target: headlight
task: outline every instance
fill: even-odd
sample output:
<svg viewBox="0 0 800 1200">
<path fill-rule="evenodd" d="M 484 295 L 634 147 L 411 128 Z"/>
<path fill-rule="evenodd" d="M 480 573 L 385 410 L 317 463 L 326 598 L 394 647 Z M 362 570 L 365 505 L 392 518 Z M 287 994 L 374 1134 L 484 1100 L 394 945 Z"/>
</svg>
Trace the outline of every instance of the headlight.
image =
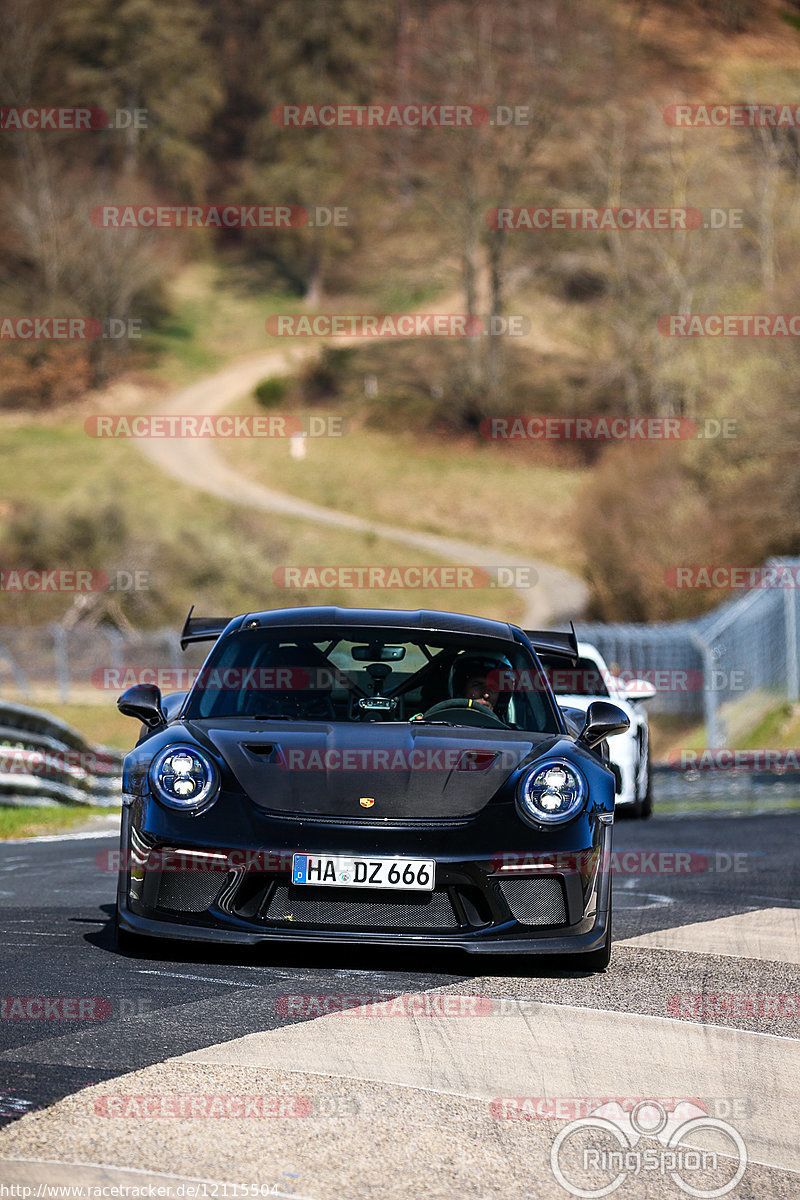
<svg viewBox="0 0 800 1200">
<path fill-rule="evenodd" d="M 586 784 L 584 778 L 576 768 L 565 760 L 547 760 L 538 765 L 522 778 L 518 790 L 518 804 L 522 816 L 539 824 L 558 824 L 570 819 L 582 807 L 586 794 Z"/>
<path fill-rule="evenodd" d="M 210 758 L 197 748 L 181 745 L 171 746 L 160 752 L 151 765 L 149 775 L 152 791 L 157 799 L 170 808 L 193 812 L 210 805 L 216 798 L 220 784 L 218 771 Z"/>
</svg>

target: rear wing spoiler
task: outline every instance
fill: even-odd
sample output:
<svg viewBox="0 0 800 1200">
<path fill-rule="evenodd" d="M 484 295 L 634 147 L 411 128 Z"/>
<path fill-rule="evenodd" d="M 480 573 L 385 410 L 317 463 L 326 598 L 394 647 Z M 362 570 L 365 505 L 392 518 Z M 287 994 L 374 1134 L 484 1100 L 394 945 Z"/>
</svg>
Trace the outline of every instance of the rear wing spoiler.
<svg viewBox="0 0 800 1200">
<path fill-rule="evenodd" d="M 180 646 L 183 651 L 190 644 L 206 641 L 215 641 L 229 624 L 230 618 L 200 617 L 193 617 L 194 607 L 193 605 L 186 619 L 180 638 Z"/>
<path fill-rule="evenodd" d="M 539 631 L 523 630 L 537 652 L 576 660 L 579 656 L 577 635 L 575 629 L 574 624 L 570 621 L 570 632 Z"/>
</svg>

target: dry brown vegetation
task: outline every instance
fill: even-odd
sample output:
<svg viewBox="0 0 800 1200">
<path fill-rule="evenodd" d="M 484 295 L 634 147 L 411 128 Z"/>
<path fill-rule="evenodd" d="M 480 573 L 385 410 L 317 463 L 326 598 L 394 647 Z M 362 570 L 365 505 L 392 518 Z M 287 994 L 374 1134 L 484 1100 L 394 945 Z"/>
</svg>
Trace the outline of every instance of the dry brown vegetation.
<svg viewBox="0 0 800 1200">
<path fill-rule="evenodd" d="M 231 0 L 80 0 L 66 9 L 55 0 L 2 0 L 3 93 L 10 103 L 64 102 L 146 107 L 151 127 L 132 137 L 114 133 L 5 136 L 0 148 L 3 268 L 0 274 L 1 311 L 137 317 L 156 327 L 167 320 L 165 283 L 182 257 L 212 254 L 245 287 L 261 293 L 287 289 L 313 306 L 344 311 L 393 311 L 457 288 L 462 312 L 527 316 L 534 332 L 522 339 L 476 338 L 448 344 L 390 343 L 330 354 L 269 403 L 361 406 L 365 424 L 468 440 L 489 414 L 542 413 L 735 418 L 739 434 L 731 441 L 601 447 L 587 443 L 527 447 L 531 461 L 588 468 L 573 534 L 581 542 L 592 592 L 592 616 L 608 619 L 652 619 L 688 614 L 716 601 L 712 592 L 677 595 L 663 583 L 668 566 L 722 561 L 750 566 L 771 553 L 799 553 L 798 351 L 792 339 L 675 339 L 658 332 L 659 315 L 682 312 L 794 312 L 800 268 L 800 140 L 795 129 L 674 129 L 662 117 L 666 105 L 683 101 L 800 101 L 800 7 L 791 0 L 614 0 L 508 0 L 278 1 L 266 6 Z M 288 203 L 348 206 L 348 228 L 194 236 L 94 230 L 86 218 L 96 200 L 261 203 L 265 196 Z M 276 103 L 363 103 L 375 100 L 527 105 L 527 124 L 455 130 L 280 129 L 269 115 Z M 104 343 L 66 347 L 0 344 L 0 407 L 34 410 L 63 402 L 130 364 L 123 349 Z M 487 225 L 486 212 L 500 204 L 588 206 L 631 204 L 739 211 L 741 227 L 630 233 L 496 231 Z M 380 377 L 379 398 L 363 396 L 367 375 Z"/>
</svg>

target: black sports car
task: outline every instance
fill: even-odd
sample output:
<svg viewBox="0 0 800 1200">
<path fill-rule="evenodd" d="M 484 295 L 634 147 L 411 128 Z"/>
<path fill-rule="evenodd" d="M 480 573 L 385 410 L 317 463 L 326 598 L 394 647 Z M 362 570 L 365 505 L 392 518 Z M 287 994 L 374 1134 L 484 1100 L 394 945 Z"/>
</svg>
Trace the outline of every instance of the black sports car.
<svg viewBox="0 0 800 1200">
<path fill-rule="evenodd" d="M 211 639 L 215 643 L 190 691 L 165 697 L 149 684 L 132 687 L 118 701 L 119 709 L 145 723 L 138 743 L 125 759 L 117 928 L 118 944 L 132 947 L 140 935 L 244 943 L 278 941 L 458 948 L 473 953 L 571 954 L 582 969 L 602 970 L 609 962 L 611 935 L 610 853 L 614 812 L 614 778 L 604 762 L 605 738 L 628 727 L 624 712 L 605 701 L 593 703 L 580 726 L 558 709 L 535 651 L 577 658 L 576 634 L 527 632 L 508 624 L 458 614 L 316 607 L 251 613 L 226 620 L 187 618 L 181 645 Z"/>
</svg>

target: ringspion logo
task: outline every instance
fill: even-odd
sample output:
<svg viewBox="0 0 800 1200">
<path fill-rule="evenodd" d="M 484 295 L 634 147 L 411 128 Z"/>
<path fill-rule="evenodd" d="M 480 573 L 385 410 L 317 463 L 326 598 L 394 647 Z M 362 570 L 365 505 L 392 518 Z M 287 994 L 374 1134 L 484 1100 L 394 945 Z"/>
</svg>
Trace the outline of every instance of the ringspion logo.
<svg viewBox="0 0 800 1200">
<path fill-rule="evenodd" d="M 738 1130 L 719 1118 L 709 1116 L 703 1107 L 689 1100 L 680 1102 L 670 1109 L 658 1100 L 645 1099 L 628 1112 L 615 1101 L 602 1104 L 586 1116 L 573 1121 L 558 1133 L 552 1145 L 550 1158 L 552 1171 L 559 1184 L 573 1196 L 585 1198 L 608 1196 L 631 1176 L 639 1178 L 667 1177 L 685 1193 L 696 1198 L 720 1197 L 732 1191 L 739 1184 L 747 1165 L 747 1148 Z M 724 1149 L 696 1149 L 692 1143 L 702 1134 L 702 1145 L 707 1147 L 710 1134 L 713 1146 L 722 1145 Z M 657 1147 L 640 1144 L 643 1139 L 656 1140 Z M 709 1189 L 710 1179 L 716 1184 Z"/>
</svg>

